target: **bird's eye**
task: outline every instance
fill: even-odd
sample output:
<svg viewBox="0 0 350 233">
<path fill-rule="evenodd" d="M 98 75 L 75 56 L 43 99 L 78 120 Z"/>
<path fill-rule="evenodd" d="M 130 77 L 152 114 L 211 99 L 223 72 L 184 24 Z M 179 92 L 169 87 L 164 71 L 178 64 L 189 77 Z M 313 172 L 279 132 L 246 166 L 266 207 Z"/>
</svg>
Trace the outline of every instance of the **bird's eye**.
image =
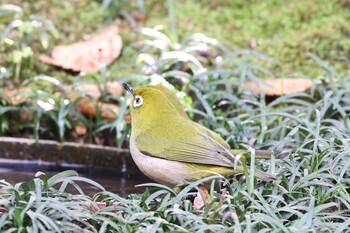
<svg viewBox="0 0 350 233">
<path fill-rule="evenodd" d="M 136 108 L 142 105 L 143 103 L 143 98 L 140 96 L 135 96 L 133 104 L 133 107 Z"/>
</svg>

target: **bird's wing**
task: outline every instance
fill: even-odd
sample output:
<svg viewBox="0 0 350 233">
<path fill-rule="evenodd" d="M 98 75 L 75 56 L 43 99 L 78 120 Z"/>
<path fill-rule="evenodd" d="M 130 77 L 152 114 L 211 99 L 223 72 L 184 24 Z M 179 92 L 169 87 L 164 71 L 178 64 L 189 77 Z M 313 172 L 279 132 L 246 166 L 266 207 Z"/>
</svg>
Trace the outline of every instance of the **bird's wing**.
<svg viewBox="0 0 350 233">
<path fill-rule="evenodd" d="M 227 142 L 218 134 L 212 131 L 200 124 L 196 122 L 193 122 L 194 126 L 200 131 L 207 135 L 218 144 L 226 148 L 229 148 L 229 146 Z"/>
<path fill-rule="evenodd" d="M 147 135 L 139 135 L 136 139 L 136 145 L 141 152 L 150 156 L 171 160 L 189 163 L 205 164 L 228 167 L 232 167 L 235 162 L 235 156 L 229 152 L 230 149 L 228 145 L 217 141 L 213 134 L 216 136 L 216 134 L 209 130 L 198 130 L 197 134 L 187 138 L 184 138 L 173 143 L 166 139 L 165 138 Z M 240 165 L 240 162 L 236 160 L 236 164 Z"/>
</svg>

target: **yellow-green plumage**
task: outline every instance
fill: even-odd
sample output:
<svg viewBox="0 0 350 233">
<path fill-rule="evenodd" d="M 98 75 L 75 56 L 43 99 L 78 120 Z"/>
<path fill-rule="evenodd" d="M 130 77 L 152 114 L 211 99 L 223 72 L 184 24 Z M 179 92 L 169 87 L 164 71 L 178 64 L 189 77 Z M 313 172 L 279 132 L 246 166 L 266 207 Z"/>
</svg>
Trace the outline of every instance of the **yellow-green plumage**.
<svg viewBox="0 0 350 233">
<path fill-rule="evenodd" d="M 160 84 L 157 85 L 153 86 L 148 86 L 148 88 L 153 88 L 162 92 L 174 106 L 178 113 L 183 117 L 187 119 L 190 119 L 185 111 L 183 106 L 178 98 L 173 91 Z M 276 152 L 271 151 L 267 150 L 255 150 L 255 158 L 260 159 L 270 159 L 273 153 L 277 156 Z M 247 158 L 249 158 L 250 154 L 250 150 L 236 149 L 231 149 L 230 152 L 234 155 L 241 155 Z M 223 140 L 218 134 L 214 133 L 213 132 L 213 137 L 215 137 L 215 139 L 219 141 Z M 198 127 L 203 127 L 201 128 L 205 129 L 205 127 L 195 122 L 192 123 L 197 124 Z"/>
<path fill-rule="evenodd" d="M 235 156 L 232 154 L 230 146 L 217 134 L 201 125 L 190 120 L 183 109 L 181 104 L 174 93 L 162 86 L 147 86 L 133 91 L 129 85 L 125 84 L 125 87 L 134 95 L 130 106 L 132 119 L 132 129 L 130 143 L 131 153 L 135 162 L 142 172 L 154 180 L 161 183 L 171 185 L 180 185 L 187 181 L 194 180 L 217 173 L 223 175 L 237 174 L 243 172 L 243 168 L 240 161 L 235 161 Z M 273 177 L 256 169 L 255 174 L 258 178 L 265 180 L 271 180 Z M 237 165 L 233 169 L 233 164 Z"/>
<path fill-rule="evenodd" d="M 152 88 L 159 91 L 171 102 L 178 113 L 183 117 L 187 119 L 189 119 L 188 115 L 187 114 L 184 109 L 184 106 L 183 106 L 178 98 L 175 93 L 163 85 L 159 84 L 157 85 L 151 86 L 147 86 L 148 88 Z"/>
</svg>

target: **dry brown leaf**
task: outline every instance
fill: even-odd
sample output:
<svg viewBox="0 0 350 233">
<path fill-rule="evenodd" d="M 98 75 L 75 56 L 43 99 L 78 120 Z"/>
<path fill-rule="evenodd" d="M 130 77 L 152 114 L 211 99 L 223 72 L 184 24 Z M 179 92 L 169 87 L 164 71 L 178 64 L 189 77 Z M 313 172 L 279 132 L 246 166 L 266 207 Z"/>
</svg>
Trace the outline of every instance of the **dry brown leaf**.
<svg viewBox="0 0 350 233">
<path fill-rule="evenodd" d="M 127 115 L 124 117 L 124 121 L 128 123 L 131 123 L 131 115 Z"/>
<path fill-rule="evenodd" d="M 147 20 L 146 16 L 144 16 L 141 12 L 135 11 L 134 10 L 131 14 L 132 17 L 135 21 L 136 19 L 137 24 L 135 25 L 131 25 L 132 27 L 135 26 L 133 27 L 139 26 L 145 23 Z"/>
<path fill-rule="evenodd" d="M 318 81 L 314 81 L 306 79 L 298 78 L 278 78 L 280 79 L 276 79 L 264 80 L 266 83 L 259 83 L 259 86 L 257 83 L 250 81 L 246 82 L 246 85 L 254 91 L 258 93 L 259 93 L 261 89 L 267 96 L 278 96 L 291 94 L 301 92 L 303 92 L 309 89 L 314 83 L 318 83 Z"/>
<path fill-rule="evenodd" d="M 203 198 L 200 192 L 198 192 L 196 197 L 195 197 L 193 205 L 196 210 L 200 209 L 206 204 L 212 203 L 211 202 L 212 200 L 208 190 L 206 186 L 204 185 L 200 185 L 199 187 L 202 192 L 202 193 L 204 196 L 205 200 L 203 200 Z"/>
<path fill-rule="evenodd" d="M 107 208 L 107 204 L 104 202 L 99 202 L 95 203 L 97 204 L 96 206 L 92 205 L 91 208 L 92 211 L 95 212 L 102 210 L 106 208 Z M 119 205 L 119 203 L 113 203 L 109 206 L 111 206 L 115 207 Z M 117 209 L 115 212 L 114 210 L 114 213 L 118 213 Z M 89 204 L 88 202 L 87 204 Z"/>
<path fill-rule="evenodd" d="M 71 70 L 79 72 L 81 71 L 89 73 L 94 72 L 100 70 L 101 64 L 109 65 L 119 56 L 122 48 L 122 40 L 117 26 L 114 25 L 109 28 L 98 35 L 94 36 L 90 40 L 76 43 L 68 45 L 60 45 L 55 47 L 52 52 L 51 56 L 49 56 L 42 54 L 38 58 L 45 63 L 50 64 L 61 67 L 65 69 Z"/>
<path fill-rule="evenodd" d="M 117 119 L 120 108 L 116 104 L 106 103 L 97 100 L 102 95 L 98 86 L 94 84 L 84 83 L 80 83 L 73 88 L 73 86 L 68 86 L 66 90 L 72 91 L 66 96 L 72 101 L 81 96 L 80 91 L 86 92 L 96 99 L 91 99 L 88 97 L 84 97 L 77 105 L 76 109 L 84 115 L 96 118 L 99 110 L 103 119 L 111 120 L 112 121 Z M 121 96 L 124 89 L 121 83 L 117 82 L 108 82 L 107 85 L 108 93 L 114 96 Z M 130 122 L 130 116 L 125 117 L 126 122 Z"/>
<path fill-rule="evenodd" d="M 117 82 L 108 82 L 107 85 L 107 89 L 109 94 L 113 96 L 122 96 L 123 94 L 124 88 L 122 84 L 123 83 Z"/>
<path fill-rule="evenodd" d="M 32 91 L 30 87 L 19 87 L 21 88 L 17 88 L 8 90 L 4 90 L 3 95 L 7 102 L 12 105 L 18 105 L 23 103 L 27 101 L 28 97 L 29 96 L 21 95 L 21 93 L 26 92 Z"/>
<path fill-rule="evenodd" d="M 102 116 L 103 119 L 112 120 L 117 120 L 118 114 L 120 110 L 119 106 L 115 105 L 116 104 L 106 103 L 99 102 L 97 103 L 100 109 Z"/>
<path fill-rule="evenodd" d="M 120 109 L 117 105 L 94 100 L 88 97 L 84 97 L 77 105 L 76 108 L 79 112 L 86 116 L 89 116 L 95 118 L 97 117 L 98 112 L 100 112 L 102 118 L 107 120 L 111 120 L 112 121 L 117 120 Z M 67 95 L 69 100 L 73 101 L 77 98 L 81 96 L 78 92 L 72 92 Z M 92 95 L 97 99 L 100 95 L 98 91 L 93 93 L 91 92 L 87 92 Z M 128 123 L 132 122 L 131 121 L 131 117 L 129 116 L 125 116 L 124 120 Z M 84 86 L 84 88 L 90 87 L 92 86 Z M 92 91 L 95 88 L 91 88 Z M 85 91 L 87 90 L 86 88 Z"/>
<path fill-rule="evenodd" d="M 75 126 L 74 130 L 77 134 L 77 135 L 81 136 L 86 134 L 87 132 L 87 127 L 85 125 L 81 124 L 80 124 L 76 126 Z"/>
<path fill-rule="evenodd" d="M 76 108 L 78 111 L 84 115 L 96 118 L 99 110 L 101 113 L 102 118 L 110 120 L 115 120 L 117 119 L 117 115 L 119 112 L 119 107 L 116 105 L 108 103 L 105 103 L 98 101 L 97 102 L 87 97 L 85 97 L 77 104 Z M 68 98 L 72 101 L 81 96 L 77 93 L 69 93 Z"/>
<path fill-rule="evenodd" d="M 96 84 L 88 83 L 78 83 L 80 84 L 74 86 L 74 88 L 73 90 L 73 86 L 69 86 L 68 85 L 67 90 L 72 91 L 77 90 L 88 93 L 92 96 L 97 99 L 101 97 L 102 93 L 100 91 L 103 87 L 102 83 L 100 86 L 100 89 Z M 121 96 L 123 93 L 123 89 L 124 91 L 123 85 L 119 82 L 108 82 L 107 85 L 107 91 L 110 95 L 115 96 Z"/>
</svg>

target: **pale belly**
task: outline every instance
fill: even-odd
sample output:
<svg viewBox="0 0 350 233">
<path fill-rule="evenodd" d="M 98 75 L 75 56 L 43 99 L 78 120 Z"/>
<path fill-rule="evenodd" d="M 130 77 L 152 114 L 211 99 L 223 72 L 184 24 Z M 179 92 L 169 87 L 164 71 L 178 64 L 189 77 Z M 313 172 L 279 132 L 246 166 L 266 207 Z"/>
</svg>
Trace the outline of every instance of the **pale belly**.
<svg viewBox="0 0 350 233">
<path fill-rule="evenodd" d="M 155 181 L 162 184 L 171 185 L 180 185 L 184 183 L 188 180 L 190 180 L 190 175 L 188 167 L 183 163 L 158 158 L 146 155 L 140 152 L 135 145 L 135 141 L 131 136 L 130 141 L 130 149 L 132 157 L 135 163 L 138 167 L 146 176 Z"/>
</svg>

